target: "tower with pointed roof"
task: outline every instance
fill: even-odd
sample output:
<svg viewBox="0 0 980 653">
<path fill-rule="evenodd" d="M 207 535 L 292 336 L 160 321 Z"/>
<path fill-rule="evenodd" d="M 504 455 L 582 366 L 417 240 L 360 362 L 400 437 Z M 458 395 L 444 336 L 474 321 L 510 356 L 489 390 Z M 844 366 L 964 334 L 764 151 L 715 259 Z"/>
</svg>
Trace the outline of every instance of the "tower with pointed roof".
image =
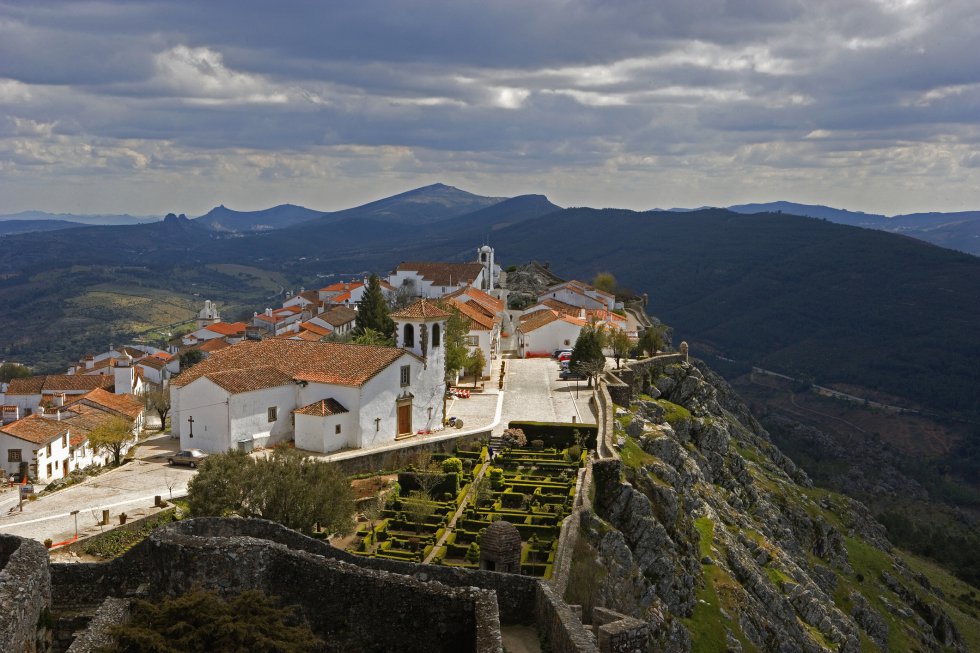
<svg viewBox="0 0 980 653">
<path fill-rule="evenodd" d="M 425 377 L 422 383 L 414 383 L 410 386 L 432 388 L 439 399 L 437 403 L 441 412 L 442 398 L 445 394 L 445 327 L 450 314 L 428 299 L 423 298 L 403 309 L 391 313 L 390 317 L 395 323 L 396 346 L 411 352 L 424 361 L 420 375 Z M 443 414 L 430 416 L 427 413 L 425 422 L 433 426 L 442 423 Z M 434 397 L 421 397 L 412 403 L 432 406 Z M 406 402 L 407 396 L 400 399 Z"/>
<path fill-rule="evenodd" d="M 484 271 L 481 289 L 487 292 L 494 290 L 494 249 L 488 245 L 484 245 L 478 249 L 478 262 L 484 267 Z"/>
</svg>

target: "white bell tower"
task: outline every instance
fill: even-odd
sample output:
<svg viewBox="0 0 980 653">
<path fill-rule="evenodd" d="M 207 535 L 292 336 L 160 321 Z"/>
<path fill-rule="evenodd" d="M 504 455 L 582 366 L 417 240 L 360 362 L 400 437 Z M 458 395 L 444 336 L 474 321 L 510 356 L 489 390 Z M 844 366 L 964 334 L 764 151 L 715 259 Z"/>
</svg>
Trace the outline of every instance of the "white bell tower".
<svg viewBox="0 0 980 653">
<path fill-rule="evenodd" d="M 494 249 L 488 245 L 484 245 L 478 249 L 478 261 L 484 268 L 483 282 L 481 286 L 482 291 L 491 292 L 494 288 Z"/>
</svg>

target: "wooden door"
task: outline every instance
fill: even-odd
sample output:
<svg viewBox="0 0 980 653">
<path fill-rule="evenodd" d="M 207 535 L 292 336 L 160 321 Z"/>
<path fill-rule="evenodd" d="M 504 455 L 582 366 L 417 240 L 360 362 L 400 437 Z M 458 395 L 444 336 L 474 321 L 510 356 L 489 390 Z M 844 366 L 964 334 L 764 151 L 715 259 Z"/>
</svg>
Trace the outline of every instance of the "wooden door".
<svg viewBox="0 0 980 653">
<path fill-rule="evenodd" d="M 412 433 L 412 408 L 411 404 L 403 404 L 397 406 L 397 435 L 409 434 Z"/>
</svg>

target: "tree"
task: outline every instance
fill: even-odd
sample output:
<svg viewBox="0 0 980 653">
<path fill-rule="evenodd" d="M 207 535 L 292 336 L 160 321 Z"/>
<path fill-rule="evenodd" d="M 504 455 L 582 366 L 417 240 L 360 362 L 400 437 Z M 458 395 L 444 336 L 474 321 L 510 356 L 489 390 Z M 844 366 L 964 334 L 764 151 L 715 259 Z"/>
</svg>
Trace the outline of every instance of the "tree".
<svg viewBox="0 0 980 653">
<path fill-rule="evenodd" d="M 393 337 L 385 335 L 371 328 L 367 328 L 360 334 L 354 336 L 351 341 L 356 344 L 380 346 L 394 346 L 395 342 Z"/>
<path fill-rule="evenodd" d="M 113 417 L 104 421 L 94 428 L 89 435 L 88 439 L 93 448 L 98 451 L 108 451 L 112 453 L 114 458 L 114 463 L 117 467 L 121 461 L 122 452 L 126 445 L 131 443 L 133 439 L 132 429 L 133 423 L 122 417 Z"/>
<path fill-rule="evenodd" d="M 597 289 L 610 293 L 615 293 L 618 286 L 616 279 L 610 272 L 599 272 L 594 278 L 591 285 Z"/>
<path fill-rule="evenodd" d="M 662 327 L 656 326 L 651 326 L 646 329 L 641 336 L 638 344 L 640 349 L 651 356 L 655 354 L 663 348 L 665 344 L 664 334 Z"/>
<path fill-rule="evenodd" d="M 193 366 L 200 362 L 204 359 L 204 353 L 198 349 L 188 349 L 179 354 L 180 369 L 184 370 Z"/>
<path fill-rule="evenodd" d="M 455 381 L 459 371 L 465 368 L 468 355 L 468 349 L 465 343 L 465 339 L 469 331 L 469 325 L 467 320 L 455 305 L 442 306 L 451 314 L 446 322 L 444 341 L 445 353 L 445 371 L 447 385 Z"/>
<path fill-rule="evenodd" d="M 416 534 L 420 533 L 427 519 L 436 512 L 437 506 L 426 491 L 422 490 L 411 491 L 407 496 L 402 499 L 402 508 L 411 521 L 416 525 Z"/>
<path fill-rule="evenodd" d="M 320 342 L 341 343 L 348 343 L 352 341 L 352 334 L 350 331 L 340 334 L 335 330 L 320 338 Z"/>
<path fill-rule="evenodd" d="M 477 348 L 472 351 L 467 357 L 466 362 L 466 371 L 472 375 L 474 379 L 473 383 L 475 388 L 480 377 L 482 377 L 482 373 L 486 363 L 485 357 L 481 349 Z"/>
<path fill-rule="evenodd" d="M 145 409 L 155 411 L 159 415 L 161 424 L 160 430 L 164 430 L 167 416 L 171 408 L 171 397 L 168 389 L 162 387 L 146 392 L 143 397 Z"/>
<path fill-rule="evenodd" d="M 588 384 L 590 388 L 594 378 L 598 377 L 603 371 L 605 366 L 605 357 L 602 350 L 604 345 L 605 335 L 604 330 L 601 325 L 593 323 L 582 328 L 576 341 L 571 355 L 570 368 L 587 376 L 589 380 Z"/>
<path fill-rule="evenodd" d="M 369 278 L 366 291 L 358 305 L 357 325 L 354 330 L 355 339 L 370 329 L 382 334 L 386 338 L 394 338 L 395 325 L 390 317 L 387 303 L 381 290 L 380 279 L 376 274 L 372 274 Z"/>
<path fill-rule="evenodd" d="M 354 499 L 349 480 L 332 464 L 307 458 L 297 451 L 277 446 L 268 457 L 257 460 L 238 450 L 212 455 L 203 461 L 196 476 L 189 482 L 188 491 L 191 514 L 198 516 L 236 515 L 269 519 L 296 530 L 312 532 L 315 524 L 319 524 L 329 532 L 345 534 L 353 530 Z"/>
<path fill-rule="evenodd" d="M 247 590 L 224 601 L 214 592 L 196 587 L 186 594 L 157 601 L 136 600 L 132 607 L 132 617 L 122 624 L 111 626 L 109 631 L 114 643 L 103 649 L 112 653 L 123 653 L 153 651 L 157 653 L 228 653 L 246 650 L 285 653 L 296 653 L 319 649 L 323 645 L 295 607 L 280 607 L 278 600 L 256 590 Z"/>
<path fill-rule="evenodd" d="M 397 310 L 405 307 L 412 303 L 418 296 L 416 288 L 416 282 L 412 279 L 405 279 L 401 287 L 396 290 L 391 299 L 390 304 L 392 310 Z"/>
<path fill-rule="evenodd" d="M 633 345 L 627 333 L 620 329 L 615 329 L 609 336 L 608 340 L 615 359 L 617 370 L 620 366 L 620 359 L 626 357 Z"/>
<path fill-rule="evenodd" d="M 0 383 L 7 383 L 16 378 L 26 378 L 32 376 L 30 369 L 23 365 L 8 362 L 0 365 Z"/>
</svg>

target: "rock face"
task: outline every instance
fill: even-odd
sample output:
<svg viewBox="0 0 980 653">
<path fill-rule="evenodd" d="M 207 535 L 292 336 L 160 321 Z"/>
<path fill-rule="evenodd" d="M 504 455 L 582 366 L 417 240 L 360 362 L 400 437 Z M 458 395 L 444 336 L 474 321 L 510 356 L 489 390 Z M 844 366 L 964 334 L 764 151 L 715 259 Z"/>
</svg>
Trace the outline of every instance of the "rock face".
<svg viewBox="0 0 980 653">
<path fill-rule="evenodd" d="M 770 442 L 768 435 L 726 383 L 700 363 L 673 363 L 633 382 L 646 392 L 631 406 L 617 409 L 617 439 L 623 443 L 623 459 L 596 462 L 593 469 L 595 489 L 594 512 L 583 517 L 583 535 L 599 569 L 594 575 L 589 603 L 647 620 L 649 651 L 748 650 L 795 652 L 886 650 L 966 650 L 937 590 L 922 582 L 892 551 L 882 531 L 862 504 L 838 494 L 813 487 L 808 477 Z"/>
</svg>

